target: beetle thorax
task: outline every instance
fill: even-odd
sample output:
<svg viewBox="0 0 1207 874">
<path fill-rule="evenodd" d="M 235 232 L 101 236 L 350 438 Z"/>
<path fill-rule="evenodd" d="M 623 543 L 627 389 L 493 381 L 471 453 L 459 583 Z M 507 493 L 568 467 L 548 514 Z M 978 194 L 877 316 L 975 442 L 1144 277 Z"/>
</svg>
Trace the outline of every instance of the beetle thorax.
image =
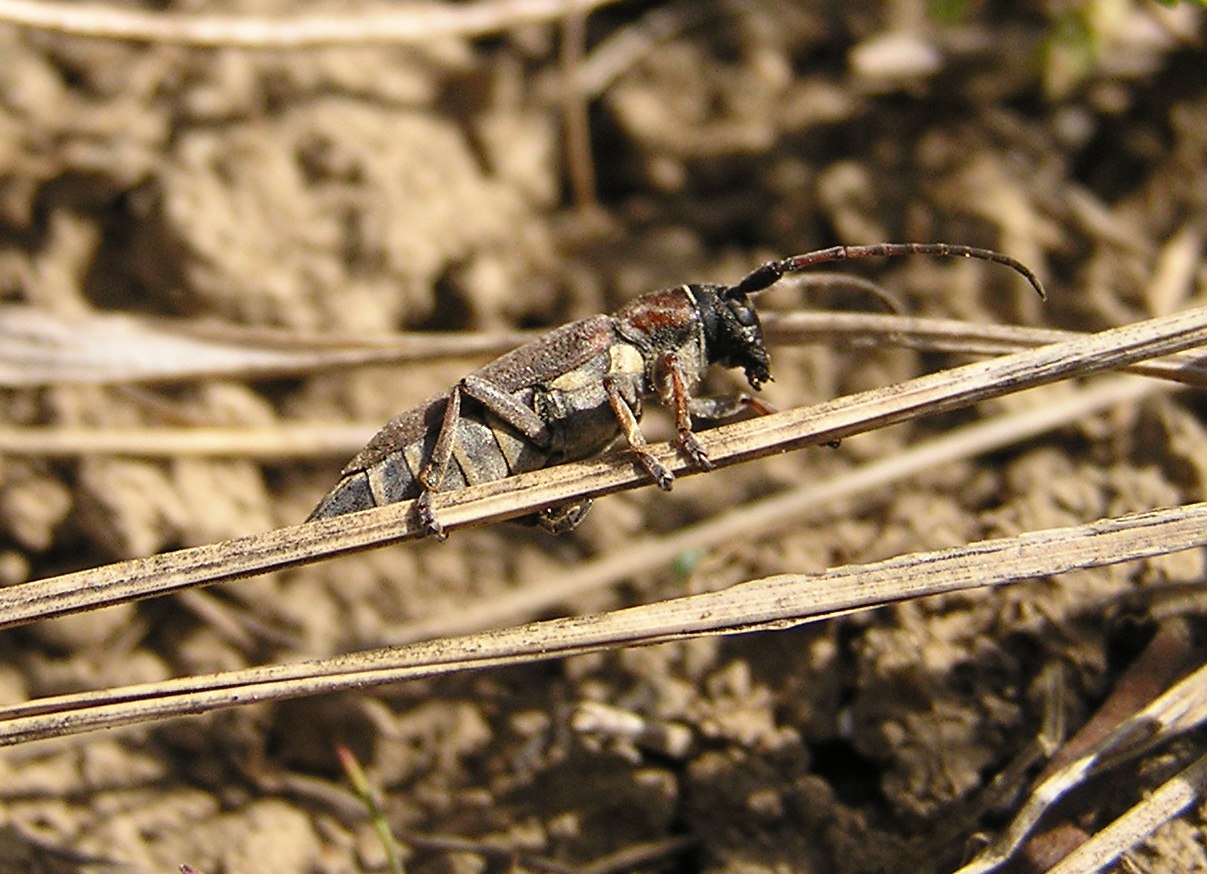
<svg viewBox="0 0 1207 874">
<path fill-rule="evenodd" d="M 647 375 L 653 379 L 659 360 L 666 355 L 675 355 L 687 376 L 696 377 L 708 366 L 708 362 L 704 349 L 704 332 L 696 299 L 689 286 L 679 286 L 647 294 L 633 301 L 616 314 L 616 330 L 625 339 L 640 349 L 646 360 Z"/>
</svg>

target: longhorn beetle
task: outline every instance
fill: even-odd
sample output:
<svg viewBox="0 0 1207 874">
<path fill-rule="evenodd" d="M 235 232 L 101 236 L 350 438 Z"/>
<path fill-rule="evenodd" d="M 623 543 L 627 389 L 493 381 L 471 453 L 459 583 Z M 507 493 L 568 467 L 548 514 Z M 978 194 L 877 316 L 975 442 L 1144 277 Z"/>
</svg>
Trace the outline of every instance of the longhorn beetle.
<svg viewBox="0 0 1207 874">
<path fill-rule="evenodd" d="M 432 505 L 433 494 L 600 453 L 623 435 L 633 455 L 663 491 L 672 488 L 673 476 L 649 451 L 639 426 L 644 398 L 656 395 L 674 414 L 679 449 L 701 470 L 712 466 L 692 430 L 692 416 L 717 419 L 737 411 L 738 403 L 692 396 L 711 363 L 742 370 L 755 391 L 772 378 L 758 315 L 748 296 L 769 288 L 784 276 L 833 261 L 918 254 L 975 258 L 1002 264 L 1016 270 L 1044 297 L 1043 285 L 1029 268 L 1009 256 L 985 249 L 940 243 L 884 243 L 864 246 L 838 246 L 766 262 L 732 285 L 689 284 L 644 294 L 612 315 L 600 314 L 562 326 L 472 372 L 451 389 L 395 417 L 343 468 L 341 479 L 312 512 L 310 521 L 418 497 L 419 517 L 431 535 L 444 536 Z M 545 510 L 535 521 L 555 533 L 577 526 L 590 503 L 585 502 Z"/>
</svg>

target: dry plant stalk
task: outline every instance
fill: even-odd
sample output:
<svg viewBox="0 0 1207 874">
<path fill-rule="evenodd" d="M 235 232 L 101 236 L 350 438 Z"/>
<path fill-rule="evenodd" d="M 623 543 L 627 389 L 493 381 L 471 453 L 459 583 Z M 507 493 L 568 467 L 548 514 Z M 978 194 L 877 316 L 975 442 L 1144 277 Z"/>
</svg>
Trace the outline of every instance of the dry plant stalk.
<svg viewBox="0 0 1207 874">
<path fill-rule="evenodd" d="M 1178 816 L 1200 800 L 1207 789 L 1207 755 L 1204 755 L 1151 793 L 1148 797 L 1131 808 L 1122 816 L 1101 830 L 1052 868 L 1049 874 L 1087 874 L 1100 871 L 1119 861 L 1126 852 L 1162 825 Z"/>
<path fill-rule="evenodd" d="M 464 637 L 386 648 L 353 655 L 32 701 L 0 709 L 0 743 L 14 743 L 203 712 L 253 701 L 274 700 L 396 682 L 405 679 L 697 636 L 778 629 L 920 596 L 981 587 L 1207 545 L 1207 504 L 1198 504 L 882 562 L 833 570 L 818 576 L 787 575 L 748 582 L 726 590 L 586 618 L 559 620 Z M 718 465 L 756 457 L 784 448 L 834 439 L 881 425 L 1065 378 L 1138 363 L 1154 375 L 1196 379 L 1193 355 L 1168 360 L 1155 369 L 1145 359 L 1207 343 L 1207 307 L 1190 312 L 1017 353 L 808 408 L 730 425 L 702 435 Z M 224 579 L 412 535 L 407 503 L 310 525 L 14 587 L 0 596 L 0 624 L 10 624 Z M 1200 670 L 1123 724 L 1094 750 L 1041 785 L 1016 823 L 984 859 L 965 868 L 963 874 L 991 871 L 1008 856 L 1047 806 L 1095 770 L 1199 724 L 1207 713 Z M 450 526 L 517 515 L 570 497 L 601 494 L 641 482 L 626 455 L 555 468 L 441 496 L 441 514 Z M 1058 871 L 1095 871 L 1200 796 L 1207 781 L 1206 759 L 1195 763 L 1067 858 Z M 1085 408 L 1124 396 L 1139 396 L 1152 386 L 1134 380 L 1112 384 Z M 984 429 L 969 445 L 988 445 L 1003 432 L 1000 423 L 982 423 L 965 430 Z M 686 473 L 671 447 L 663 446 L 658 457 L 678 473 Z M 945 437 L 919 449 L 918 465 L 948 444 Z M 91 577 L 99 584 L 78 598 L 69 591 Z M 1051 415 L 1005 429 L 1039 428 Z M 996 342 L 1035 342 L 1039 337 L 999 337 Z M 291 550 L 283 535 L 298 539 Z"/>
<path fill-rule="evenodd" d="M 620 647 L 661 643 L 693 637 L 781 629 L 908 599 L 980 588 L 1207 545 L 1207 502 L 1189 506 L 1129 515 L 1074 527 L 1053 529 L 869 564 L 847 566 L 816 575 L 780 575 L 744 583 L 722 590 L 589 616 L 558 619 L 452 639 L 443 639 L 329 658 L 41 699 L 0 708 L 0 744 L 11 744 L 198 713 L 250 703 L 358 689 L 474 669 L 520 664 Z"/>
<path fill-rule="evenodd" d="M 576 2 L 566 3 L 566 13 L 562 21 L 559 45 L 560 97 L 567 170 L 575 207 L 581 215 L 598 208 L 595 177 L 595 162 L 592 153 L 588 107 L 588 97 L 580 83 L 579 76 L 585 50 L 587 7 Z"/>
<path fill-rule="evenodd" d="M 740 584 L 727 590 L 584 618 L 562 619 L 502 631 L 387 648 L 349 656 L 32 701 L 0 709 L 0 745 L 197 713 L 234 705 L 372 686 L 418 677 L 699 636 L 783 628 L 919 596 L 970 589 L 1207 545 L 1207 502 L 1064 529 L 1051 530 L 807 576 L 785 575 Z M 756 457 L 782 447 L 818 442 L 1068 377 L 1126 365 L 1207 342 L 1207 308 L 1010 355 L 808 408 L 723 427 L 704 436 L 718 464 Z M 310 525 L 14 587 L 0 597 L 0 621 L 9 624 L 252 573 L 258 560 L 275 567 L 381 541 L 381 525 L 395 524 L 409 535 L 404 504 Z M 991 871 L 1009 856 L 1047 806 L 1095 770 L 1200 723 L 1207 712 L 1200 670 L 1123 724 L 1085 756 L 1042 784 L 1015 824 L 967 874 Z M 442 496 L 447 524 L 519 514 L 561 499 L 559 488 L 577 485 L 576 496 L 602 494 L 640 481 L 626 457 L 568 465 Z M 1068 873 L 1100 868 L 1201 795 L 1206 782 L 1204 758 L 1096 836 L 1060 865 Z M 500 510 L 459 520 L 459 514 L 490 500 L 505 502 Z M 291 556 L 279 552 L 281 534 L 297 535 L 303 548 Z M 972 444 L 991 443 L 999 423 L 982 423 L 966 430 L 986 430 Z M 80 599 L 70 589 L 96 574 L 102 583 Z M 682 474 L 674 448 L 662 447 L 659 459 Z M 941 438 L 920 450 L 918 464 L 947 442 Z M 1138 395 L 1150 386 L 1134 380 L 1122 385 Z M 1178 361 L 1166 362 L 1166 373 L 1178 379 Z M 578 467 L 589 484 L 568 483 Z"/>
<path fill-rule="evenodd" d="M 140 11 L 94 3 L 62 3 L 39 0 L 0 0 L 0 23 L 87 37 L 211 48 L 235 48 L 279 51 L 344 45 L 416 44 L 449 37 L 474 38 L 523 25 L 561 18 L 567 13 L 567 0 L 492 0 L 470 4 L 414 4 L 401 8 L 384 7 L 345 15 L 330 14 L 267 18 L 239 16 L 179 14 Z M 575 11 L 582 14 L 616 0 L 575 0 Z"/>
<path fill-rule="evenodd" d="M 1063 379 L 1128 365 L 1144 358 L 1172 353 L 1207 343 L 1207 307 L 931 374 L 902 383 L 806 407 L 723 426 L 699 435 L 717 467 L 753 459 L 806 445 L 824 443 L 915 417 L 953 410 L 983 400 Z M 426 531 L 410 501 L 366 511 L 0 589 L 0 628 L 269 571 L 420 536 Z M 585 497 L 594 497 L 645 484 L 648 479 L 626 452 L 562 465 L 439 495 L 437 508 L 448 529 L 504 520 Z M 671 444 L 652 445 L 654 456 L 677 476 L 699 473 Z"/>
<path fill-rule="evenodd" d="M 1008 861 L 1042 816 L 1058 800 L 1096 774 L 1149 751 L 1156 746 L 1199 726 L 1207 719 L 1207 666 L 1201 666 L 1125 720 L 1083 755 L 1064 766 L 1036 786 L 1005 832 L 976 859 L 958 870 L 955 874 L 990 874 Z M 1063 860 L 1056 869 L 1067 872 L 1099 870 L 1161 823 L 1179 812 L 1200 795 L 1207 784 L 1207 757 L 1203 757 Z"/>
<path fill-rule="evenodd" d="M 860 464 L 838 475 L 736 506 L 696 524 L 662 535 L 634 539 L 619 549 L 514 588 L 479 603 L 467 604 L 455 611 L 436 611 L 394 628 L 380 643 L 398 644 L 474 632 L 526 620 L 545 613 L 562 604 L 640 574 L 652 567 L 668 567 L 675 557 L 689 550 L 704 550 L 745 538 L 764 537 L 790 527 L 806 525 L 839 502 L 854 499 L 940 465 L 949 465 L 1026 440 L 1053 429 L 1074 423 L 1112 406 L 1135 403 L 1169 389 L 1173 386 L 1133 377 L 1111 378 L 1057 404 L 1044 404 L 960 427 L 944 435 L 918 443 L 890 457 Z"/>
<path fill-rule="evenodd" d="M 1077 332 L 1057 329 L 991 324 L 974 324 L 953 319 L 921 318 L 911 316 L 797 311 L 788 313 L 768 313 L 763 316 L 764 330 L 769 341 L 787 344 L 814 342 L 831 342 L 876 345 L 897 345 L 921 351 L 987 355 L 1000 355 L 1083 336 Z M 1207 388 L 1207 355 L 1197 350 L 1161 358 L 1141 360 L 1121 369 L 1142 375 L 1169 379 Z"/>
<path fill-rule="evenodd" d="M 532 332 L 409 334 L 378 338 L 335 338 L 294 331 L 141 317 L 129 314 L 91 313 L 66 317 L 29 306 L 0 306 L 0 386 L 15 388 L 70 384 L 165 383 L 208 378 L 270 378 L 344 367 L 500 354 L 531 338 Z"/>
<path fill-rule="evenodd" d="M 48 458 L 88 455 L 122 455 L 144 458 L 220 457 L 275 461 L 290 459 L 343 458 L 352 454 L 367 441 L 379 427 L 379 423 L 322 423 L 309 422 L 237 427 L 216 426 L 103 428 L 44 426 L 0 426 L 0 454 L 34 456 Z"/>
<path fill-rule="evenodd" d="M 312 337 L 299 332 L 167 323 L 125 315 L 90 315 L 67 320 L 21 306 L 0 309 L 0 385 L 19 387 L 58 384 L 154 383 L 217 377 L 251 379 L 304 373 L 338 367 L 500 354 L 531 338 L 532 332 L 396 335 L 371 341 Z M 189 427 L 81 428 L 0 425 L 0 454 L 69 457 L 85 454 L 124 454 L 141 457 L 229 457 L 268 460 L 350 456 L 379 428 L 379 423 L 284 423 L 252 427 Z M 953 320 L 804 311 L 763 315 L 766 337 L 776 343 L 837 342 L 905 346 L 918 350 L 997 355 L 1080 336 L 1074 332 L 1003 325 L 977 325 Z M 1207 386 L 1207 358 L 1194 351 L 1129 364 L 1127 371 L 1192 385 Z"/>
<path fill-rule="evenodd" d="M 864 463 L 831 480 L 810 483 L 784 493 L 745 504 L 671 534 L 632 542 L 623 550 L 586 561 L 550 579 L 537 580 L 482 603 L 420 617 L 394 630 L 382 643 L 397 643 L 466 633 L 527 619 L 572 598 L 607 586 L 650 567 L 664 565 L 683 550 L 707 548 L 742 536 L 759 536 L 812 518 L 818 509 L 904 479 L 929 467 L 989 452 L 1079 420 L 1109 406 L 1135 402 L 1174 386 L 1136 378 L 1119 378 L 1103 382 L 1057 404 L 1042 405 L 961 427 L 877 462 Z M 228 455 L 245 458 L 277 459 L 328 454 L 345 458 L 361 446 L 379 425 L 367 422 L 361 425 L 287 424 L 264 428 L 116 429 L 0 428 L 0 452 L 48 456 L 125 452 L 140 456 Z M 801 312 L 763 315 L 769 335 L 799 331 L 801 340 L 864 338 L 872 330 L 871 341 L 957 351 L 1006 352 L 1038 342 L 1040 333 L 1066 338 L 1076 334 L 944 320 Z M 241 331 L 229 340 L 233 359 L 257 334 L 272 347 L 298 348 L 298 356 L 325 355 L 326 351 L 300 348 L 311 342 L 338 356 L 360 352 L 403 361 L 426 350 L 450 356 L 461 338 L 504 345 L 508 335 L 398 335 L 372 350 L 358 350 L 347 341 L 305 340 L 296 331 Z M 90 329 L 69 346 L 80 351 L 91 340 L 106 351 L 141 321 L 134 317 L 91 316 L 80 325 Z M 1128 371 L 1167 374 L 1172 382 L 1199 373 L 1193 352 L 1133 364 Z M 100 339 L 114 321 L 115 343 Z M 165 330 L 167 343 L 182 331 L 178 326 Z M 178 373 L 188 369 L 191 361 L 174 362 Z M 77 371 L 82 376 L 99 373 L 99 366 Z M 144 326 L 151 333 L 162 330 L 155 321 Z M 197 329 L 185 328 L 186 341 L 191 341 Z M 0 337 L 5 329 L 4 310 L 0 310 Z M 486 347 L 496 353 L 510 347 Z M 0 379 L 5 354 L 0 352 Z M 53 362 L 53 351 L 41 355 Z"/>
</svg>

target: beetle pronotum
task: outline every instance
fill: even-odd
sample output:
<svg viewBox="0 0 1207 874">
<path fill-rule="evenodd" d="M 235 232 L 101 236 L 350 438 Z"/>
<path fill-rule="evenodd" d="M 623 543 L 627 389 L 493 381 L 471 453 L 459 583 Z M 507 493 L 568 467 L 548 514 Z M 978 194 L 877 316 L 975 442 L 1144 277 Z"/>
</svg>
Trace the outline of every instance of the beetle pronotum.
<svg viewBox="0 0 1207 874">
<path fill-rule="evenodd" d="M 771 379 L 759 318 L 748 297 L 770 287 L 783 277 L 823 263 L 864 258 L 921 255 L 976 258 L 1006 265 L 1024 276 L 1043 298 L 1043 285 L 1029 268 L 1009 256 L 987 249 L 940 243 L 884 243 L 864 246 L 838 246 L 766 262 L 732 285 L 690 284 L 659 290 L 639 297 L 615 313 L 597 315 L 562 326 L 472 372 L 448 390 L 393 418 L 343 469 L 340 480 L 308 518 L 319 519 L 417 498 L 421 519 L 431 534 L 442 535 L 432 504 L 432 494 L 600 453 L 623 435 L 631 452 L 662 490 L 670 490 L 674 477 L 649 451 L 639 426 L 644 398 L 655 395 L 674 413 L 679 449 L 703 470 L 711 466 L 692 429 L 692 416 L 717 419 L 736 411 L 734 401 L 692 396 L 710 364 L 741 368 L 754 391 Z M 584 503 L 546 510 L 537 520 L 552 532 L 573 529 L 590 504 Z"/>
</svg>

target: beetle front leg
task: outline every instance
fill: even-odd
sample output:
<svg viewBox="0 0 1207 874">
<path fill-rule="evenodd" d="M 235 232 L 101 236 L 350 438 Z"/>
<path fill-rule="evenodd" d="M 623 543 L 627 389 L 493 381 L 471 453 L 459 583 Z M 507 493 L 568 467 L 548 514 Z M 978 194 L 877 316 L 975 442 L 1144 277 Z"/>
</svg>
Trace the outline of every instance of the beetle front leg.
<svg viewBox="0 0 1207 874">
<path fill-rule="evenodd" d="M 692 397 L 689 403 L 690 413 L 693 418 L 711 421 L 720 421 L 732 418 L 746 411 L 751 411 L 757 415 L 767 415 L 777 412 L 775 408 L 761 399 L 742 393 L 734 395 L 707 397 Z"/>
<path fill-rule="evenodd" d="M 674 477 L 649 451 L 648 446 L 629 401 L 623 395 L 621 386 L 623 382 L 612 375 L 604 376 L 603 382 L 609 403 L 631 450 L 662 490 L 668 491 L 672 488 Z"/>
<path fill-rule="evenodd" d="M 680 448 L 692 461 L 699 468 L 706 471 L 713 468 L 706 451 L 699 442 L 692 429 L 692 399 L 684 376 L 676 356 L 670 352 L 662 356 L 660 362 L 669 382 L 670 404 L 674 413 L 677 431 L 677 442 Z"/>
</svg>

